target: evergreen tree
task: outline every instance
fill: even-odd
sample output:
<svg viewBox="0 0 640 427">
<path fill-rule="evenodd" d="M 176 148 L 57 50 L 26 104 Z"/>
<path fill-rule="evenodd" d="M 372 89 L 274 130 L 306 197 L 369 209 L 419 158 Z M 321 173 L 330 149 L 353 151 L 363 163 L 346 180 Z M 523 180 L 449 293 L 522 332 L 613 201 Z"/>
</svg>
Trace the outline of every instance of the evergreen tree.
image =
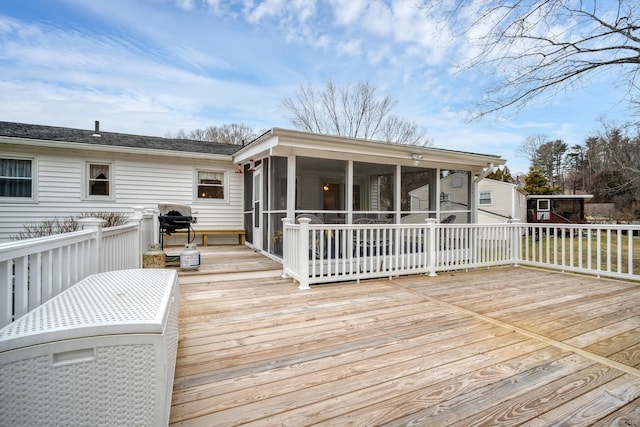
<svg viewBox="0 0 640 427">
<path fill-rule="evenodd" d="M 559 192 L 559 187 L 551 187 L 548 183 L 548 179 L 544 175 L 539 168 L 531 166 L 527 175 L 525 175 L 524 180 L 525 184 L 524 189 L 528 194 L 533 195 L 546 195 L 555 194 Z"/>
<path fill-rule="evenodd" d="M 505 165 L 502 169 L 498 168 L 493 172 L 487 175 L 487 178 L 493 180 L 511 183 L 514 183 L 515 181 L 508 167 Z"/>
</svg>

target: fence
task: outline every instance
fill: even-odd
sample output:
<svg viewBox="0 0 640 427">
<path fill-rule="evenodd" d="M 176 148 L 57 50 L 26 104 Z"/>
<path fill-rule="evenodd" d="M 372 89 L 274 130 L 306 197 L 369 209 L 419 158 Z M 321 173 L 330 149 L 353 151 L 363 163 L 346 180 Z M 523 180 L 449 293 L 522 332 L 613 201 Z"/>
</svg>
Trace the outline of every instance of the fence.
<svg viewBox="0 0 640 427">
<path fill-rule="evenodd" d="M 140 267 L 143 252 L 153 240 L 154 232 L 154 215 L 149 211 L 145 211 L 141 208 L 134 208 L 135 214 L 126 225 L 102 229 L 102 219 L 88 218 L 80 220 L 82 230 L 75 232 L 8 243 L 0 245 L 0 327 L 4 326 L 91 274 L 102 272 Z"/>
<path fill-rule="evenodd" d="M 426 224 L 356 224 L 352 225 L 310 224 L 308 219 L 301 218 L 296 225 L 289 219 L 283 219 L 284 246 L 283 259 L 283 274 L 298 281 L 300 289 L 308 289 L 310 284 L 418 274 L 436 275 L 440 271 L 455 270 L 502 265 L 527 265 L 635 280 L 640 280 L 640 226 L 540 224 L 437 224 L 434 219 L 428 219 Z"/>
<path fill-rule="evenodd" d="M 625 225 L 563 224 L 528 224 L 522 237 L 522 263 L 531 266 L 549 267 L 560 270 L 626 279 L 640 280 L 640 226 Z"/>
</svg>

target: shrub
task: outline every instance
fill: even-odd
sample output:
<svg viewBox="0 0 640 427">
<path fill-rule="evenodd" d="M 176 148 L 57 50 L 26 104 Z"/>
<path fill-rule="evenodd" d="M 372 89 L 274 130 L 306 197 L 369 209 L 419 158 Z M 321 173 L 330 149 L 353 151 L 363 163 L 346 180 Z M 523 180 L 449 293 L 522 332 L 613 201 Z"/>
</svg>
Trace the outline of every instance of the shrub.
<svg viewBox="0 0 640 427">
<path fill-rule="evenodd" d="M 58 218 L 48 219 L 38 223 L 29 224 L 23 225 L 23 230 L 16 235 L 10 237 L 13 240 L 22 240 L 53 235 L 77 231 L 81 228 L 78 219 L 94 217 L 102 219 L 107 222 L 102 227 L 112 227 L 126 224 L 129 215 L 119 212 L 84 212 L 77 217 L 71 216 L 62 219 Z"/>
<path fill-rule="evenodd" d="M 91 218 L 89 217 L 99 218 L 105 220 L 106 222 L 102 227 L 113 227 L 123 225 L 128 221 L 128 215 L 120 212 L 104 212 L 86 212 L 81 214 L 79 218 Z"/>
</svg>

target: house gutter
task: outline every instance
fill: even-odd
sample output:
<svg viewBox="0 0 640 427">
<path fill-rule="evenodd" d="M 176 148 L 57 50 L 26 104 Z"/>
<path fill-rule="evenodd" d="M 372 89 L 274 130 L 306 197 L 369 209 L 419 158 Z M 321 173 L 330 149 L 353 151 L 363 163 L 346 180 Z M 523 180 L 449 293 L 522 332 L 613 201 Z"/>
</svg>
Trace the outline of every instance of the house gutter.
<svg viewBox="0 0 640 427">
<path fill-rule="evenodd" d="M 143 155 L 151 155 L 165 157 L 194 158 L 226 161 L 228 162 L 232 160 L 232 155 L 228 154 L 211 154 L 196 152 L 192 152 L 168 150 L 130 147 L 109 145 L 91 144 L 74 142 L 38 140 L 10 137 L 1 137 L 0 144 L 6 143 L 17 146 L 43 147 L 57 149 L 65 149 L 86 151 L 127 153 Z"/>
<path fill-rule="evenodd" d="M 490 162 L 480 173 L 480 174 L 473 179 L 471 189 L 471 196 L 472 216 L 472 223 L 477 223 L 478 219 L 478 196 L 477 198 L 478 190 L 478 185 L 480 181 L 488 176 L 492 172 L 495 167 L 494 163 Z"/>
</svg>

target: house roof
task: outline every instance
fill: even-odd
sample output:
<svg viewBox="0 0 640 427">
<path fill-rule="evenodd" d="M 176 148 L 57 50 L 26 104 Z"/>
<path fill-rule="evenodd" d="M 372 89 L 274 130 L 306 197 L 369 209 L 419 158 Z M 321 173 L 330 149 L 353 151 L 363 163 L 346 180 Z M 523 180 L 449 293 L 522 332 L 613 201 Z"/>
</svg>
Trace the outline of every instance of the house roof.
<svg viewBox="0 0 640 427">
<path fill-rule="evenodd" d="M 8 122 L 0 121 L 0 137 L 5 137 L 46 141 L 79 143 L 100 146 L 123 147 L 153 150 L 164 150 L 176 152 L 211 154 L 222 155 L 231 155 L 243 147 L 237 145 L 180 139 L 167 138 L 99 131 L 98 136 L 91 130 Z"/>
</svg>

